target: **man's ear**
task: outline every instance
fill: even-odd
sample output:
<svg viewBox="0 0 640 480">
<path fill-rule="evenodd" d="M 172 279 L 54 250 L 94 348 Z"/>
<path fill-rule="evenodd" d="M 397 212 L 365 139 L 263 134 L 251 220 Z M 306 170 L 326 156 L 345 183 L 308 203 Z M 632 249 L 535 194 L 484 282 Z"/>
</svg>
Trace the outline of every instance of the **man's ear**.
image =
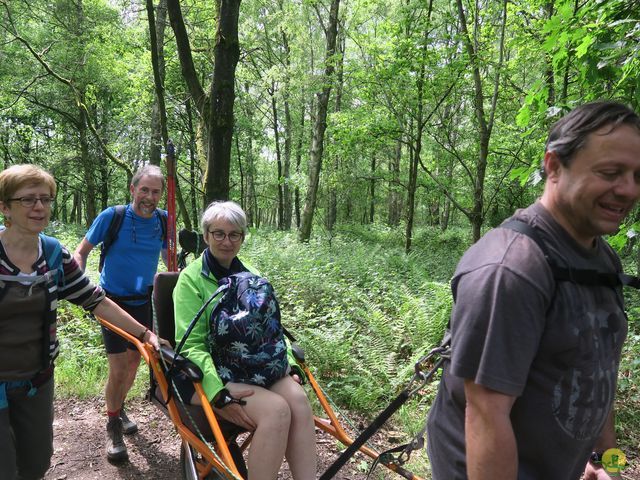
<svg viewBox="0 0 640 480">
<path fill-rule="evenodd" d="M 543 162 L 545 174 L 547 179 L 555 183 L 559 177 L 560 171 L 563 166 L 558 156 L 555 151 L 547 151 L 545 153 Z"/>
</svg>

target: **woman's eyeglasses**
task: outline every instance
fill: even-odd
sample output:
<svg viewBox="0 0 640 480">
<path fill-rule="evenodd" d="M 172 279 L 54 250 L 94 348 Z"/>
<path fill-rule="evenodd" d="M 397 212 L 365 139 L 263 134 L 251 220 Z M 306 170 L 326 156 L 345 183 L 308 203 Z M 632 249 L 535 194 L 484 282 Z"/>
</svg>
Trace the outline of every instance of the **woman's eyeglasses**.
<svg viewBox="0 0 640 480">
<path fill-rule="evenodd" d="M 22 206 L 26 208 L 31 208 L 35 206 L 38 201 L 46 208 L 51 206 L 55 199 L 54 197 L 48 196 L 39 197 L 29 196 L 23 197 L 11 198 L 7 201 L 19 201 Z"/>
<path fill-rule="evenodd" d="M 209 235 L 210 233 L 216 241 L 221 242 L 228 238 L 233 244 L 239 241 L 244 237 L 244 233 L 234 232 L 226 233 L 220 230 L 216 230 L 212 231 L 209 231 Z"/>
</svg>

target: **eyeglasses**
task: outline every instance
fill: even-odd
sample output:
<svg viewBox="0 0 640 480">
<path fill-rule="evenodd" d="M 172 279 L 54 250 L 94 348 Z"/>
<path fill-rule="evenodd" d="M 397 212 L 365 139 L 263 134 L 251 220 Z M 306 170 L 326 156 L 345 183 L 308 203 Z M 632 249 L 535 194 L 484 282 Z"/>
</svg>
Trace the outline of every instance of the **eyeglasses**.
<svg viewBox="0 0 640 480">
<path fill-rule="evenodd" d="M 30 196 L 23 197 L 11 198 L 7 201 L 19 201 L 22 206 L 26 208 L 33 208 L 38 201 L 46 208 L 50 207 L 53 202 L 54 202 L 55 198 L 50 196 L 36 197 Z"/>
<path fill-rule="evenodd" d="M 208 231 L 213 237 L 215 241 L 222 242 L 227 238 L 233 243 L 237 242 L 244 238 L 244 233 L 234 232 L 226 233 L 220 230 L 215 230 L 213 231 Z"/>
</svg>

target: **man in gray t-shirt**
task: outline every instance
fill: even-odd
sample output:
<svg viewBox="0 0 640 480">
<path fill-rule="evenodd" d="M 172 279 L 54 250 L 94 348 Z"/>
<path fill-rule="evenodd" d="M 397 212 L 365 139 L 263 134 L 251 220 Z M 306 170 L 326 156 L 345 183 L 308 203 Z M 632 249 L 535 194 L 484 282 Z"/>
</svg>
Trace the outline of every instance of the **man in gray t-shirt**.
<svg viewBox="0 0 640 480">
<path fill-rule="evenodd" d="M 428 446 L 434 480 L 474 479 L 577 480 L 584 472 L 585 480 L 610 478 L 597 459 L 607 450 L 616 447 L 613 407 L 620 354 L 628 330 L 620 287 L 590 286 L 556 280 L 539 246 L 529 237 L 506 227 L 492 230 L 466 252 L 458 266 L 451 285 L 455 301 L 451 319 L 452 357 L 446 364 L 438 394 L 429 415 Z M 611 274 L 621 271 L 620 261 L 600 235 L 614 233 L 640 196 L 640 117 L 625 106 L 611 102 L 596 102 L 578 107 L 553 126 L 544 156 L 545 188 L 541 200 L 513 216 L 535 227 L 556 264 L 574 269 L 592 269 Z"/>
</svg>

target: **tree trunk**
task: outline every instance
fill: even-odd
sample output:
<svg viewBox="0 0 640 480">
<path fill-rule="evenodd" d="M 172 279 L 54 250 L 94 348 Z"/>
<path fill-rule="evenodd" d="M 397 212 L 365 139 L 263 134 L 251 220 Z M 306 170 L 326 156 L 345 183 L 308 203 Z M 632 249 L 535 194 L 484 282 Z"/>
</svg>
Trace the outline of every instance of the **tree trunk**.
<svg viewBox="0 0 640 480">
<path fill-rule="evenodd" d="M 90 158 L 88 136 L 88 132 L 86 114 L 86 110 L 80 108 L 79 113 L 80 121 L 78 127 L 81 161 L 83 168 L 83 177 L 86 195 L 85 196 L 86 207 L 85 210 L 85 225 L 89 226 L 93 220 L 97 216 L 96 199 L 97 194 L 94 176 L 94 168 L 95 162 Z M 83 220 L 78 216 L 78 223 Z M 78 211 L 82 211 L 79 206 Z"/>
<path fill-rule="evenodd" d="M 489 145 L 496 107 L 499 89 L 501 68 L 503 60 L 504 44 L 507 10 L 507 0 L 503 0 L 503 7 L 499 53 L 500 57 L 494 78 L 492 101 L 488 120 L 484 108 L 484 94 L 477 49 L 472 41 L 468 31 L 466 17 L 461 0 L 456 0 L 464 45 L 468 54 L 474 81 L 474 104 L 478 133 L 478 158 L 476 168 L 475 182 L 473 188 L 473 207 L 468 216 L 472 226 L 473 242 L 477 241 L 480 237 L 484 218 L 484 186 L 488 159 Z"/>
<path fill-rule="evenodd" d="M 376 180 L 375 182 L 376 168 L 376 159 L 375 155 L 372 155 L 371 162 L 371 169 L 370 192 L 370 196 L 369 219 L 370 224 L 374 223 L 375 215 L 375 188 Z"/>
<path fill-rule="evenodd" d="M 410 151 L 410 160 L 409 179 L 407 201 L 407 217 L 405 247 L 405 252 L 408 254 L 411 248 L 413 231 L 415 208 L 415 197 L 417 186 L 418 167 L 422 146 L 422 137 L 424 125 L 423 120 L 424 108 L 423 103 L 426 66 L 426 39 L 427 33 L 425 33 L 425 43 L 423 46 L 423 54 L 416 82 L 417 98 L 416 129 L 414 137 L 415 142 Z"/>
<path fill-rule="evenodd" d="M 280 230 L 284 230 L 284 188 L 283 167 L 282 156 L 280 146 L 280 140 L 278 120 L 278 113 L 275 95 L 276 91 L 275 81 L 272 81 L 272 85 L 269 92 L 271 99 L 274 138 L 276 154 L 277 178 L 278 203 L 277 210 L 277 228 Z"/>
<path fill-rule="evenodd" d="M 304 208 L 301 220 L 302 224 L 299 232 L 299 241 L 308 242 L 310 237 L 317 198 L 324 146 L 324 136 L 327 126 L 326 122 L 332 79 L 335 69 L 333 56 L 335 55 L 338 24 L 339 0 L 332 0 L 330 9 L 329 26 L 325 33 L 327 45 L 325 60 L 324 86 L 318 97 L 317 113 L 313 129 L 313 135 L 310 154 L 308 185 Z"/>
<path fill-rule="evenodd" d="M 240 52 L 238 34 L 238 27 L 240 0 L 220 0 L 220 9 L 216 44 L 214 50 L 215 57 L 213 77 L 210 92 L 207 168 L 205 175 L 205 205 L 214 200 L 227 200 L 229 196 L 229 188 L 230 162 L 234 124 L 234 117 L 233 112 L 235 97 L 235 72 Z"/>
<path fill-rule="evenodd" d="M 402 201 L 400 187 L 400 166 L 402 154 L 402 142 L 399 138 L 396 142 L 394 155 L 389 162 L 389 170 L 390 174 L 388 204 L 388 218 L 387 222 L 389 226 L 398 226 L 400 222 L 402 205 Z"/>
<path fill-rule="evenodd" d="M 305 105 L 303 102 L 300 117 L 300 129 L 296 149 L 296 174 L 300 175 L 300 170 L 302 155 L 302 149 L 305 126 Z M 300 230 L 301 224 L 300 191 L 298 184 L 296 184 L 294 191 L 294 205 L 296 224 L 296 228 Z M 304 95 L 302 95 L 303 99 Z"/>
<path fill-rule="evenodd" d="M 73 198 L 73 203 L 71 215 L 71 219 L 73 223 L 79 224 L 83 224 L 82 218 L 83 218 L 82 204 L 82 200 L 81 195 L 78 191 L 74 191 Z"/>
<path fill-rule="evenodd" d="M 200 192 L 197 191 L 196 186 L 199 176 L 197 155 L 196 154 L 197 149 L 196 136 L 193 123 L 193 117 L 191 105 L 192 103 L 192 99 L 188 99 L 185 105 L 186 109 L 189 140 L 189 152 L 190 156 L 189 161 L 190 195 L 190 208 L 194 221 L 197 223 L 199 215 L 198 205 L 201 203 L 197 200 L 200 196 Z"/>
<path fill-rule="evenodd" d="M 444 205 L 439 223 L 441 231 L 446 231 L 450 222 L 452 202 L 448 196 L 444 195 Z M 453 159 L 451 159 L 447 165 L 446 178 L 447 176 L 447 185 L 451 185 L 453 176 L 454 166 Z"/>
<path fill-rule="evenodd" d="M 329 231 L 332 231 L 337 221 L 337 213 L 338 191 L 340 163 L 338 155 L 334 155 L 332 164 L 333 174 L 335 178 L 333 179 L 329 193 L 329 201 L 327 217 L 327 227 Z M 340 112 L 341 108 L 343 93 L 344 73 L 345 36 L 342 30 L 338 33 L 339 39 L 339 53 L 336 77 L 336 91 L 335 112 Z"/>
<path fill-rule="evenodd" d="M 156 8 L 155 22 L 154 22 L 150 16 L 149 21 L 150 35 L 152 40 L 151 30 L 155 30 L 155 42 L 156 48 L 151 50 L 152 56 L 157 57 L 157 66 L 160 79 L 160 84 L 164 87 L 165 73 L 164 42 L 167 12 L 167 0 L 160 0 Z M 163 141 L 162 133 L 163 129 L 162 111 L 164 110 L 164 98 L 161 106 L 156 89 L 152 110 L 151 125 L 150 163 L 154 165 L 160 165 Z M 147 10 L 153 12 L 152 0 L 147 0 Z M 164 128 L 166 131 L 166 115 Z M 153 26 L 151 26 L 155 23 L 155 29 Z"/>
<path fill-rule="evenodd" d="M 179 178 L 176 174 L 175 181 L 175 192 L 176 202 L 178 207 L 178 211 L 181 217 L 184 224 L 184 228 L 188 230 L 193 230 L 193 225 L 188 212 L 188 207 L 186 202 L 182 194 L 182 190 L 180 186 Z M 198 218 L 196 215 L 195 219 L 196 223 Z"/>
<path fill-rule="evenodd" d="M 288 37 L 285 31 L 282 30 L 283 46 L 285 53 L 285 63 L 287 71 L 284 86 L 284 107 L 285 127 L 284 150 L 283 192 L 284 200 L 284 230 L 291 230 L 292 210 L 292 204 L 291 179 L 290 177 L 292 146 L 293 124 L 291 116 L 290 105 L 290 84 L 289 80 L 290 64 L 290 49 Z"/>
<path fill-rule="evenodd" d="M 410 148 L 409 163 L 409 177 L 407 197 L 407 220 L 405 230 L 405 252 L 409 253 L 411 249 L 415 206 L 415 194 L 417 186 L 417 172 L 419 160 L 419 156 L 421 149 L 421 136 L 417 132 L 415 135 L 416 140 L 416 144 L 414 148 Z M 421 120 L 422 100 L 421 90 L 419 90 L 418 103 L 420 112 L 417 118 Z"/>
</svg>

